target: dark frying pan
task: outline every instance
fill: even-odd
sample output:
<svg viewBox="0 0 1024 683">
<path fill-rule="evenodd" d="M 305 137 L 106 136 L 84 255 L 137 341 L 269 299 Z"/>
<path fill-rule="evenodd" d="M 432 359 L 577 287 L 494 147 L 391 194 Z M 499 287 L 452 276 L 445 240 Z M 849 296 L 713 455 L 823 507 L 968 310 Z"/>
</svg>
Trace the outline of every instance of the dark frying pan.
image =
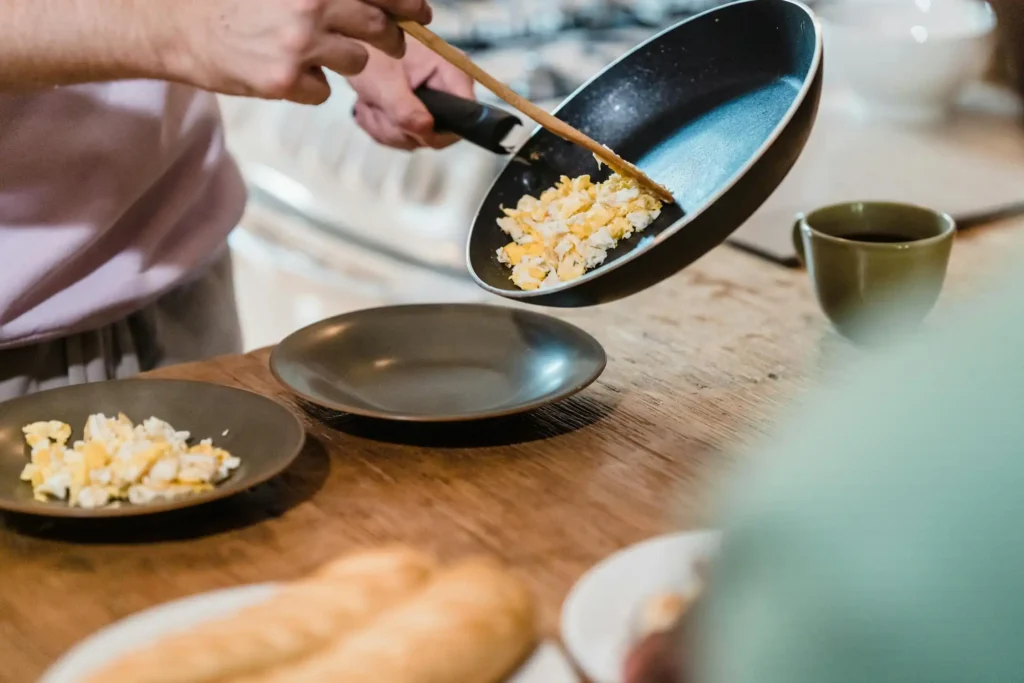
<svg viewBox="0 0 1024 683">
<path fill-rule="evenodd" d="M 678 203 L 667 206 L 655 224 L 616 247 L 602 266 L 569 283 L 543 290 L 521 291 L 509 280 L 510 271 L 496 260 L 496 251 L 509 240 L 496 225 L 501 205 L 514 206 L 523 194 L 536 194 L 553 185 L 561 175 L 601 177 L 590 153 L 543 130 L 536 131 L 499 175 L 480 206 L 470 234 L 467 252 L 469 270 L 479 285 L 492 293 L 534 304 L 569 307 L 599 304 L 634 294 L 676 273 L 721 243 L 747 220 L 778 186 L 798 158 L 811 131 L 820 97 L 822 70 L 821 30 L 811 10 L 794 0 L 743 0 L 696 16 L 662 32 L 623 56 L 569 97 L 555 112 L 557 116 L 631 161 L 672 191 Z M 438 125 L 494 150 L 496 112 L 478 105 L 471 115 L 438 118 Z M 488 121 L 487 127 L 470 125 L 473 120 Z"/>
</svg>

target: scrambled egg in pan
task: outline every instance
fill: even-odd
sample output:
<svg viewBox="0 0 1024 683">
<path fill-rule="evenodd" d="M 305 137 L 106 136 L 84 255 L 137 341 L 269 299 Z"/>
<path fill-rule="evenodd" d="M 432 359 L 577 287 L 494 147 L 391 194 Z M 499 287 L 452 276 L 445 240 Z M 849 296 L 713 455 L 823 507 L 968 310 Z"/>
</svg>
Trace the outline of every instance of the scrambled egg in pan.
<svg viewBox="0 0 1024 683">
<path fill-rule="evenodd" d="M 662 202 L 639 186 L 635 180 L 613 173 L 606 181 L 595 184 L 587 174 L 574 179 L 563 176 L 555 187 L 547 190 L 537 198 L 528 195 L 521 198 L 515 209 L 501 207 L 506 215 L 497 220 L 498 226 L 514 240 L 497 251 L 498 260 L 511 268 L 511 281 L 524 291 L 550 287 L 579 278 L 587 271 L 603 263 L 609 250 L 615 247 L 619 241 L 645 229 L 661 214 Z"/>
<path fill-rule="evenodd" d="M 224 450 L 213 446 L 209 438 L 192 447 L 187 444 L 191 433 L 176 430 L 168 423 L 152 417 L 135 426 L 123 413 L 111 419 L 101 413 L 89 416 L 84 429 L 84 439 L 67 446 L 72 427 L 60 421 L 37 422 L 23 427 L 26 442 L 31 449 L 31 462 L 25 466 L 20 478 L 32 484 L 35 499 L 44 502 L 50 499 L 66 500 L 70 505 L 85 508 L 100 508 L 126 500 L 134 504 L 162 501 L 210 490 L 240 465 L 240 460 Z"/>
</svg>

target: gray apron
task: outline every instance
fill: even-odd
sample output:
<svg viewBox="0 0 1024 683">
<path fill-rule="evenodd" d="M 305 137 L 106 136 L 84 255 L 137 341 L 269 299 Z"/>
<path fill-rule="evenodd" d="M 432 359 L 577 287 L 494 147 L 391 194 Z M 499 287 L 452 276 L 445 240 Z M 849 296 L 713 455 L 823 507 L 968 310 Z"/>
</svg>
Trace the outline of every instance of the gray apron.
<svg viewBox="0 0 1024 683">
<path fill-rule="evenodd" d="M 0 400 L 67 385 L 129 377 L 151 369 L 242 351 L 241 334 L 234 293 L 230 252 L 225 248 L 225 255 L 198 278 L 175 289 L 144 308 L 119 321 L 99 329 L 22 347 L 0 350 Z"/>
</svg>

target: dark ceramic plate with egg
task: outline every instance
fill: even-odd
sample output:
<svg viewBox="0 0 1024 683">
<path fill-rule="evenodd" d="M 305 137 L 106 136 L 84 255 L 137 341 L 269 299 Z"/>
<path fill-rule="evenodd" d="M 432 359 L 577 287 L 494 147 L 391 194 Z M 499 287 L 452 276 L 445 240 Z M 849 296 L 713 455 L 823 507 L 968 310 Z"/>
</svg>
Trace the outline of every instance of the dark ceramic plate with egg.
<svg viewBox="0 0 1024 683">
<path fill-rule="evenodd" d="M 248 391 L 204 382 L 155 379 L 130 379 L 84 384 L 45 391 L 4 402 L 0 408 L 0 510 L 39 516 L 86 518 L 126 517 L 152 514 L 199 505 L 239 493 L 277 476 L 294 461 L 305 444 L 305 433 L 301 422 L 290 410 L 270 399 Z M 68 446 L 83 438 L 83 428 L 89 416 L 98 413 L 113 417 L 123 412 L 136 425 L 151 417 L 165 421 L 178 430 L 190 432 L 189 445 L 210 437 L 214 445 L 240 459 L 239 466 L 211 490 L 168 500 L 139 504 L 121 502 L 114 506 L 91 509 L 70 506 L 65 502 L 53 499 L 43 502 L 34 499 L 32 484 L 20 480 L 20 474 L 31 457 L 22 429 L 28 424 L 54 420 L 68 424 L 72 428 Z"/>
</svg>

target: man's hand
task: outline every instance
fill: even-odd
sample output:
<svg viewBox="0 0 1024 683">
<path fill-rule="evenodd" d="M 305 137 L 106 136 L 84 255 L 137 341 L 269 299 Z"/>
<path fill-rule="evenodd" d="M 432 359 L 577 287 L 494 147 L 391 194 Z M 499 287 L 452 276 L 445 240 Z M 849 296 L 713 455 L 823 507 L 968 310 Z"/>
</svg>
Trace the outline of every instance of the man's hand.
<svg viewBox="0 0 1024 683">
<path fill-rule="evenodd" d="M 404 35 L 393 18 L 406 18 L 425 23 L 431 20 L 431 9 L 425 0 L 192 0 L 169 0 L 178 29 L 179 48 L 169 51 L 167 68 L 180 79 L 205 89 L 225 93 L 317 104 L 327 99 L 331 91 L 321 69 L 328 69 L 348 77 L 360 73 L 369 60 L 367 44 L 394 58 L 401 58 L 405 51 Z"/>
<path fill-rule="evenodd" d="M 405 39 L 394 18 L 405 18 L 427 23 L 432 17 L 427 0 L 3 0 L 0 21 L 0 89 L 72 84 L 92 81 L 143 78 L 177 81 L 220 93 L 290 100 L 311 104 L 323 102 L 331 93 L 322 70 L 326 68 L 347 76 L 359 73 L 368 62 L 367 44 L 397 58 L 404 54 Z"/>
<path fill-rule="evenodd" d="M 459 140 L 455 135 L 433 133 L 433 118 L 413 91 L 423 85 L 466 98 L 474 98 L 472 79 L 415 40 L 409 40 L 405 58 L 399 61 L 375 49 L 370 49 L 370 56 L 364 72 L 348 79 L 360 97 L 355 109 L 356 122 L 377 142 L 391 147 L 408 150 L 423 146 L 441 149 Z"/>
</svg>

